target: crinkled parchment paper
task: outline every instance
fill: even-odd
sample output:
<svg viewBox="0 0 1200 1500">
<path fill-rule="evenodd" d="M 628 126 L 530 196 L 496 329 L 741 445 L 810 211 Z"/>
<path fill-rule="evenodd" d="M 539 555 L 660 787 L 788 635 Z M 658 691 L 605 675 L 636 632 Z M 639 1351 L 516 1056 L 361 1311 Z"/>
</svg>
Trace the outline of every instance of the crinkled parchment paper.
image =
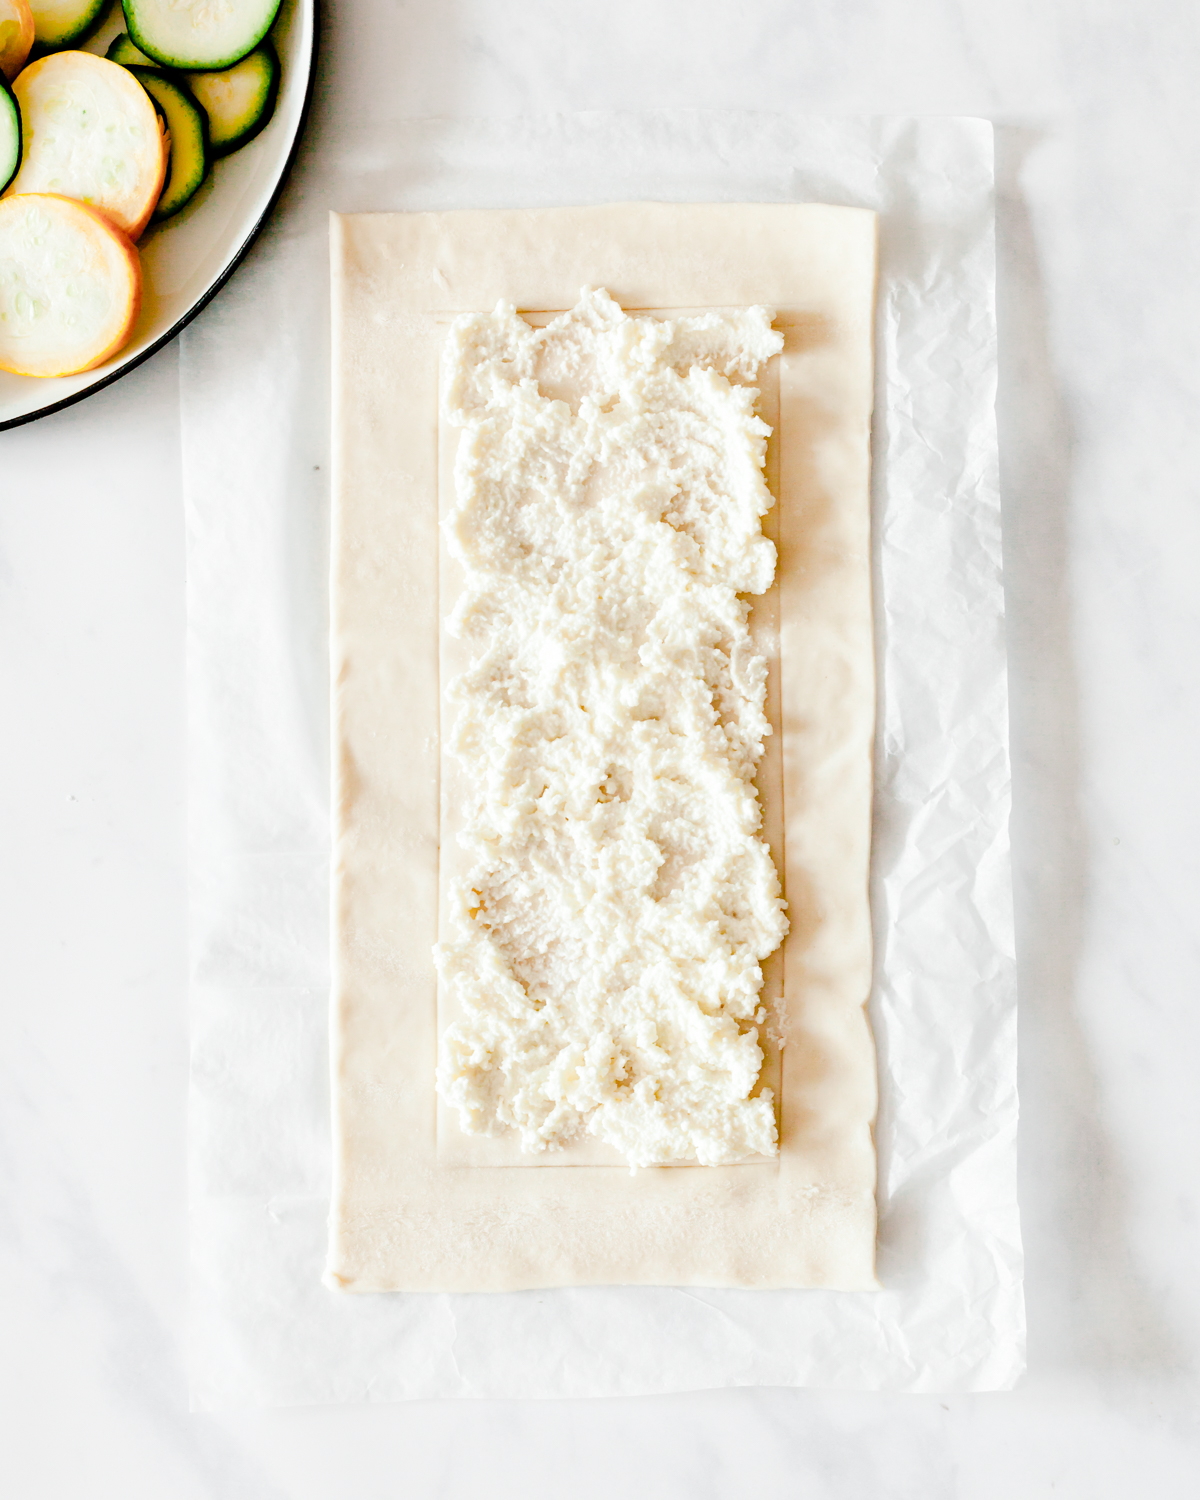
<svg viewBox="0 0 1200 1500">
<path fill-rule="evenodd" d="M 251 259 L 182 339 L 182 413 L 188 580 L 193 1051 L 192 1137 L 193 1395 L 199 1407 L 456 1396 L 595 1396 L 751 1384 L 927 1391 L 1004 1389 L 1023 1369 L 1024 1324 L 1016 1185 L 1016 1030 L 1008 835 L 1009 765 L 994 394 L 996 381 L 991 127 L 972 120 L 836 120 L 672 112 L 401 124 L 358 141 L 345 133 L 309 154 Z M 821 201 L 874 207 L 882 215 L 874 501 L 880 703 L 872 893 L 877 949 L 872 1014 L 880 1062 L 880 1293 L 597 1288 L 485 1295 L 340 1296 L 321 1285 L 330 1169 L 327 1078 L 328 848 L 327 738 L 328 211 L 551 205 L 639 198 L 682 201 Z"/>
</svg>

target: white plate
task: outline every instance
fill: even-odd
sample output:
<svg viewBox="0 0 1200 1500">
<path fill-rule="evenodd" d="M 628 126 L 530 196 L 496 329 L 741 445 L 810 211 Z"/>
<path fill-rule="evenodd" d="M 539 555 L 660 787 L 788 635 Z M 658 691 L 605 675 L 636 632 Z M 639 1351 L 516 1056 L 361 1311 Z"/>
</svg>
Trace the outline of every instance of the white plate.
<svg viewBox="0 0 1200 1500">
<path fill-rule="evenodd" d="M 185 209 L 162 225 L 149 229 L 138 244 L 143 270 L 143 305 L 131 340 L 119 355 L 96 369 L 77 375 L 43 379 L 0 373 L 0 432 L 71 404 L 114 381 L 162 347 L 215 295 L 247 251 L 277 199 L 294 156 L 311 97 L 316 61 L 315 0 L 284 0 L 271 34 L 282 64 L 280 90 L 275 113 L 260 135 L 240 150 L 216 162 L 210 176 Z M 85 50 L 103 54 L 112 38 L 125 27 L 121 8 L 119 2 Z"/>
</svg>

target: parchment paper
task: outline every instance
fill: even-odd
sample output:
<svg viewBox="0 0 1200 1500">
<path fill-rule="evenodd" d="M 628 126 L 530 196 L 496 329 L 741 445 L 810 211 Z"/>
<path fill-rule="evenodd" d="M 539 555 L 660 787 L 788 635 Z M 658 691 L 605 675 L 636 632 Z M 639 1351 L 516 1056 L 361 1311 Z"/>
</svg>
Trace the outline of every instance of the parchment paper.
<svg viewBox="0 0 1200 1500">
<path fill-rule="evenodd" d="M 343 137 L 309 157 L 252 259 L 182 340 L 182 405 L 188 565 L 194 1087 L 192 1104 L 193 1394 L 198 1407 L 464 1395 L 583 1396 L 761 1384 L 904 1390 L 978 1390 L 1008 1387 L 1022 1370 L 1024 1328 L 1015 1180 L 1015 1004 L 1007 827 L 1009 782 L 995 425 L 991 133 L 982 121 L 837 121 L 725 114 L 659 113 L 397 125 L 387 139 Z M 321 1285 L 329 1180 L 326 1017 L 328 792 L 326 689 L 328 362 L 326 211 L 594 203 L 639 198 L 697 201 L 829 201 L 871 206 L 882 214 L 874 494 L 880 707 L 872 894 L 877 957 L 872 1019 L 880 1055 L 880 1294 L 601 1288 L 506 1294 L 340 1297 Z"/>
</svg>

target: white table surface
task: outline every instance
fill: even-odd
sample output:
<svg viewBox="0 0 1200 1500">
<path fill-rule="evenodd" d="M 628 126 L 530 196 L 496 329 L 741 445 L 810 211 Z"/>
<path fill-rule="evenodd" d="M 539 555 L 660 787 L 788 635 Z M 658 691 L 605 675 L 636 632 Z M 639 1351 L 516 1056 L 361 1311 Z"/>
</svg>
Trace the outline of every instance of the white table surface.
<svg viewBox="0 0 1200 1500">
<path fill-rule="evenodd" d="M 1200 213 L 1200 23 L 1188 0 L 874 0 L 606 0 L 356 0 L 392 8 L 391 49 L 357 47 L 354 0 L 328 4 L 314 135 L 331 116 L 329 98 L 362 100 L 359 118 L 678 106 L 989 115 L 999 125 L 1001 392 L 1015 776 L 1014 837 L 1022 1016 L 1022 1194 L 1028 1263 L 1030 1375 L 1014 1394 L 939 1398 L 761 1390 L 598 1402 L 456 1402 L 189 1415 L 185 1383 L 184 594 L 176 348 L 76 408 L 0 437 L 0 882 L 0 1492 L 20 1500 L 241 1500 L 637 1494 L 682 1500 L 755 1493 L 854 1500 L 1018 1500 L 1200 1494 L 1200 1230 L 1197 1199 L 1200 1038 L 1200 867 L 1193 745 L 1200 726 L 1200 510 Z"/>
</svg>

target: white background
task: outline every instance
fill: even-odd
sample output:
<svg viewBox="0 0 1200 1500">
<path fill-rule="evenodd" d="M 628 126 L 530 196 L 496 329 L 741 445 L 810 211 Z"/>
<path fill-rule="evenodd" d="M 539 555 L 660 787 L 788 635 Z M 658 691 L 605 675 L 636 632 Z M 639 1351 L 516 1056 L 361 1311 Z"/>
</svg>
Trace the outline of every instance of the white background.
<svg viewBox="0 0 1200 1500">
<path fill-rule="evenodd" d="M 988 115 L 998 123 L 1001 397 L 1015 785 L 1014 843 L 1022 1013 L 1022 1194 L 1029 1269 L 1030 1376 L 1015 1394 L 951 1398 L 750 1391 L 602 1402 L 468 1402 L 190 1416 L 184 1379 L 184 615 L 175 348 L 79 407 L 0 437 L 0 756 L 3 805 L 0 982 L 0 1491 L 18 1497 L 214 1500 L 644 1494 L 668 1499 L 762 1493 L 838 1499 L 1191 1496 L 1200 1488 L 1196 1189 L 1200 1045 L 1195 900 L 1200 873 L 1192 767 L 1198 728 L 1198 531 L 1200 15 L 1184 0 L 852 4 L 697 0 L 421 0 L 393 5 L 390 49 L 356 47 L 354 4 L 328 6 L 312 140 L 336 117 L 383 130 L 401 117 L 674 106 Z"/>
</svg>

